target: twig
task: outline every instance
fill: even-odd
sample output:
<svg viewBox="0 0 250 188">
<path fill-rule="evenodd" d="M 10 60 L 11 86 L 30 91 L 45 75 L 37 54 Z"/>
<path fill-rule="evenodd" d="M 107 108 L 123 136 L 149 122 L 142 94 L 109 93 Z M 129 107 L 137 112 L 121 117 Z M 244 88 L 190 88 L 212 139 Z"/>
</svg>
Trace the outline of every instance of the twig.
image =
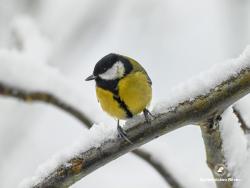
<svg viewBox="0 0 250 188">
<path fill-rule="evenodd" d="M 81 121 L 86 127 L 90 128 L 93 124 L 93 123 L 88 117 L 75 107 L 72 106 L 68 104 L 64 101 L 52 95 L 45 92 L 28 92 L 21 89 L 16 88 L 8 86 L 5 84 L 0 83 L 0 95 L 9 96 L 17 98 L 22 100 L 25 102 L 32 102 L 39 101 L 53 105 L 70 114 L 74 117 Z M 172 177 L 171 173 L 168 172 L 167 169 L 162 166 L 160 166 L 160 163 L 155 159 L 156 160 L 151 160 L 150 158 L 151 154 L 141 149 L 139 150 L 135 150 L 131 152 L 143 160 L 144 160 L 156 170 L 168 184 L 173 185 L 173 188 L 181 188 L 181 187 L 177 181 Z"/>
<path fill-rule="evenodd" d="M 131 151 L 139 157 L 143 159 L 148 163 L 155 169 L 159 172 L 164 179 L 166 183 L 167 183 L 173 188 L 182 188 L 182 187 L 177 180 L 173 177 L 171 173 L 166 170 L 160 162 L 153 158 L 151 154 L 141 149 L 138 149 Z"/>
<path fill-rule="evenodd" d="M 138 122 L 129 127 L 126 131 L 129 138 L 134 144 L 132 145 L 120 138 L 106 138 L 107 140 L 102 143 L 99 147 L 92 147 L 86 151 L 82 151 L 74 155 L 71 159 L 64 162 L 56 168 L 53 172 L 49 174 L 33 187 L 68 187 L 90 173 L 122 155 L 162 135 L 189 124 L 199 124 L 212 117 L 216 114 L 220 114 L 227 108 L 235 102 L 250 92 L 250 72 L 249 68 L 244 68 L 241 72 L 229 78 L 225 81 L 217 85 L 215 88 L 211 89 L 209 93 L 205 95 L 199 95 L 194 98 L 194 100 L 190 101 L 189 100 L 179 104 L 169 111 L 164 113 L 154 114 L 156 118 L 151 121 L 151 125 L 149 125 L 145 122 Z"/>
<path fill-rule="evenodd" d="M 59 99 L 51 94 L 49 94 L 45 92 L 29 92 L 22 89 L 17 88 L 9 86 L 5 85 L 7 84 L 0 83 L 0 95 L 7 96 L 9 96 L 17 98 L 26 102 L 30 102 L 39 101 L 51 104 L 59 108 L 72 115 L 85 125 L 89 127 L 92 125 L 92 121 L 85 115 L 83 113 L 72 106 L 68 104 L 67 104 L 60 99 Z"/>
<path fill-rule="evenodd" d="M 236 116 L 238 118 L 238 122 L 240 123 L 242 129 L 245 134 L 249 134 L 250 133 L 250 129 L 247 125 L 239 110 L 234 106 L 231 108 L 233 108 L 233 112 Z"/>
</svg>

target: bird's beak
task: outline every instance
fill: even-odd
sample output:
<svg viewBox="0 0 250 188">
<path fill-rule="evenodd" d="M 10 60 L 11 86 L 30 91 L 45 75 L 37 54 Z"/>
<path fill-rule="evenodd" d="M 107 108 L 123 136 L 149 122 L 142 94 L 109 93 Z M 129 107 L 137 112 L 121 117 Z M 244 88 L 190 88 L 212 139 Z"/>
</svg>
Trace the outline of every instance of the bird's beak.
<svg viewBox="0 0 250 188">
<path fill-rule="evenodd" d="M 87 81 L 88 81 L 96 79 L 96 76 L 92 75 L 88 77 L 84 80 Z"/>
</svg>

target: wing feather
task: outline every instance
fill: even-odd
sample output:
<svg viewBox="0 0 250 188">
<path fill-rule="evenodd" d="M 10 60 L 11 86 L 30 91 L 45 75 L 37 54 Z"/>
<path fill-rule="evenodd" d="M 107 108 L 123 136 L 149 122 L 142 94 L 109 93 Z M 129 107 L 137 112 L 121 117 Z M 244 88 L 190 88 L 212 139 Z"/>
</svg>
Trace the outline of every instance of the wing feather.
<svg viewBox="0 0 250 188">
<path fill-rule="evenodd" d="M 147 75 L 147 79 L 149 84 L 152 85 L 152 81 L 144 68 L 135 60 L 129 57 L 125 57 L 128 59 L 129 59 L 129 60 L 133 67 L 133 71 L 131 72 L 142 72 L 146 74 Z"/>
</svg>

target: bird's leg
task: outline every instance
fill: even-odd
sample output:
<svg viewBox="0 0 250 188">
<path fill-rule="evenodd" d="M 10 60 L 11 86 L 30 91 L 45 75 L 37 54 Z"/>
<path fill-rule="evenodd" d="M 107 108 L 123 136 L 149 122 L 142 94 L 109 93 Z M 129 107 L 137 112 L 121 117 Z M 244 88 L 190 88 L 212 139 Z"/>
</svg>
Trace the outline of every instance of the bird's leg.
<svg viewBox="0 0 250 188">
<path fill-rule="evenodd" d="M 147 109 L 145 108 L 143 111 L 144 116 L 147 123 L 150 123 L 151 117 L 150 119 L 150 115 L 152 118 L 155 118 L 155 116 L 153 116 L 151 112 Z"/>
<path fill-rule="evenodd" d="M 119 137 L 123 138 L 124 139 L 131 144 L 133 144 L 133 142 L 128 138 L 127 134 L 119 124 L 119 119 L 117 122 L 117 129 Z"/>
</svg>

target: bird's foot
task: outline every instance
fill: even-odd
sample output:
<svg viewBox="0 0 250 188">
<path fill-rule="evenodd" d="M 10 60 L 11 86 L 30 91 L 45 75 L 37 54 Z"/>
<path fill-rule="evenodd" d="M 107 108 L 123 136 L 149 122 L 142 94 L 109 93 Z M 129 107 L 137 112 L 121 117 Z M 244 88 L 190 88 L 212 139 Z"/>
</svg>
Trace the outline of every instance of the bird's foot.
<svg viewBox="0 0 250 188">
<path fill-rule="evenodd" d="M 119 124 L 118 122 L 117 129 L 119 137 L 123 138 L 125 140 L 131 144 L 133 144 L 133 142 L 128 138 L 127 134 Z"/>
<path fill-rule="evenodd" d="M 150 124 L 152 119 L 156 118 L 149 110 L 145 108 L 143 111 L 143 112 L 146 122 Z"/>
</svg>

